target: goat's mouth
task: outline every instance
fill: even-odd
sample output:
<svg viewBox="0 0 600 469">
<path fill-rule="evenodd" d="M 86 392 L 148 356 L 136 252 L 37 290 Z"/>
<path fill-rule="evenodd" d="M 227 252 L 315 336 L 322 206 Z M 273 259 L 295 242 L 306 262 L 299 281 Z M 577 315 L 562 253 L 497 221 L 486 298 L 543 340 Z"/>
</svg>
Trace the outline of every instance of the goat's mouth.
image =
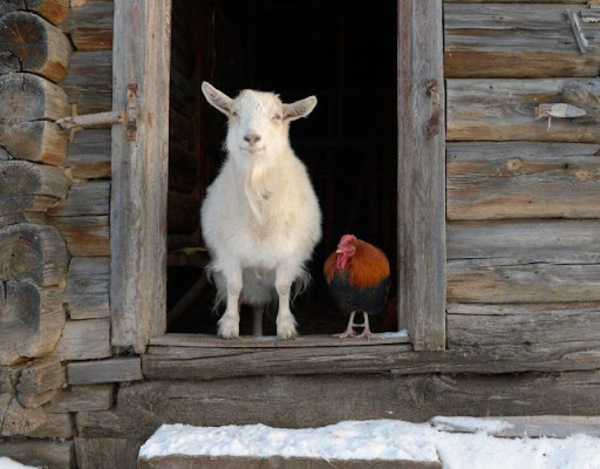
<svg viewBox="0 0 600 469">
<path fill-rule="evenodd" d="M 264 146 L 262 147 L 241 147 L 243 151 L 245 151 L 249 153 L 251 155 L 255 155 L 260 153 L 264 151 L 266 147 Z"/>
</svg>

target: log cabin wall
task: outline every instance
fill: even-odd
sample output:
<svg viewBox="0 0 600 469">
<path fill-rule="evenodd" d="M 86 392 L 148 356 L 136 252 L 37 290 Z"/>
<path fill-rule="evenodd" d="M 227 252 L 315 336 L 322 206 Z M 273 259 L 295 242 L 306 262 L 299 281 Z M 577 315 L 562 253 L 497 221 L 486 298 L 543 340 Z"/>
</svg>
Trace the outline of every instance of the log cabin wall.
<svg viewBox="0 0 600 469">
<path fill-rule="evenodd" d="M 110 347 L 109 258 L 110 129 L 79 130 L 70 137 L 54 123 L 61 116 L 112 110 L 112 0 L 70 0 L 32 0 L 0 3 L 0 44 L 11 53 L 0 57 L 0 167 L 7 183 L 0 185 L 0 298 L 0 453 L 29 464 L 40 462 L 51 468 L 134 468 L 139 445 L 164 421 L 202 425 L 260 423 L 290 427 L 326 425 L 343 419 L 398 418 L 421 422 L 435 415 L 517 415 L 556 414 L 597 415 L 600 392 L 600 336 L 598 182 L 598 26 L 581 21 L 581 29 L 589 44 L 582 54 L 565 11 L 584 11 L 585 1 L 551 2 L 531 6 L 524 2 L 444 2 L 447 97 L 448 340 L 446 352 L 412 352 L 409 345 L 341 347 L 334 352 L 310 349 L 232 349 L 156 343 L 142 356 Z M 171 174 L 193 205 L 200 199 L 207 170 L 196 180 L 178 170 L 188 166 L 175 157 Z M 560 114 L 561 108 L 539 110 L 539 104 L 566 103 L 587 113 L 578 118 L 535 117 L 546 112 Z M 173 121 L 192 117 L 176 106 Z M 190 28 L 189 22 L 179 17 L 174 28 Z M 187 226 L 177 236 L 196 236 Z M 186 83 L 188 69 L 174 79 Z M 170 237 L 174 245 L 187 238 Z"/>
</svg>

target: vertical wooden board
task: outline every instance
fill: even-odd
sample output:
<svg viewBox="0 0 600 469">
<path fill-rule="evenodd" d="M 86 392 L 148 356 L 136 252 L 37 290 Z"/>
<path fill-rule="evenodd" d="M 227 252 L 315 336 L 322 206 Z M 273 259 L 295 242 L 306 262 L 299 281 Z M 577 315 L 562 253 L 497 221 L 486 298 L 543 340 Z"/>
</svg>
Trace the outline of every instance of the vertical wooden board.
<svg viewBox="0 0 600 469">
<path fill-rule="evenodd" d="M 408 329 L 415 350 L 442 350 L 445 345 L 445 164 L 444 80 L 443 73 L 442 2 L 437 0 L 409 0 L 398 2 L 398 187 L 399 312 L 400 326 Z"/>
<path fill-rule="evenodd" d="M 137 455 L 143 442 L 136 440 L 119 439 L 109 438 L 75 438 L 75 450 L 78 467 L 78 469 L 132 469 L 137 467 Z"/>
<path fill-rule="evenodd" d="M 151 336 L 164 333 L 166 326 L 166 203 L 167 199 L 169 80 L 171 2 L 146 2 L 139 0 L 115 0 L 114 76 L 113 107 L 118 109 L 126 106 L 128 93 L 134 93 L 127 85 L 134 84 L 137 103 L 137 128 L 135 134 L 124 126 L 113 126 L 111 212 L 110 216 L 111 240 L 111 303 L 113 324 L 113 345 L 133 346 L 138 353 L 144 350 Z"/>
</svg>

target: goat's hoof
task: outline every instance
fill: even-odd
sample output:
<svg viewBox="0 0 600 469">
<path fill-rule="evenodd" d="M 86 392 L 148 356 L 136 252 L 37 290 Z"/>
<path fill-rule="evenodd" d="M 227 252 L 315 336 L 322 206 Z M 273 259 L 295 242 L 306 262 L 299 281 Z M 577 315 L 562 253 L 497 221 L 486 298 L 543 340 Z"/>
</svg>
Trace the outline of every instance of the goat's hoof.
<svg viewBox="0 0 600 469">
<path fill-rule="evenodd" d="M 239 323 L 227 321 L 219 321 L 218 336 L 224 339 L 233 339 L 239 337 Z"/>
<path fill-rule="evenodd" d="M 288 340 L 293 339 L 298 336 L 297 335 L 296 329 L 294 325 L 292 324 L 293 325 L 278 327 L 277 334 L 279 338 L 283 340 Z"/>
</svg>

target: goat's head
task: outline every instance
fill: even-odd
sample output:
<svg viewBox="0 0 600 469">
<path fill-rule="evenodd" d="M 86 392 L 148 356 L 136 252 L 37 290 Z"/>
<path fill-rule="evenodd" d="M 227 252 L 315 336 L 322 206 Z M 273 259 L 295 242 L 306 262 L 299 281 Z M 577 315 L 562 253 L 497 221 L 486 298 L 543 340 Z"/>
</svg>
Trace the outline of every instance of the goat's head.
<svg viewBox="0 0 600 469">
<path fill-rule="evenodd" d="M 226 148 L 234 158 L 247 159 L 268 158 L 275 157 L 290 145 L 288 135 L 290 121 L 307 116 L 313 110 L 317 103 L 317 99 L 313 96 L 288 104 L 282 103 L 278 96 L 272 93 L 262 92 L 251 90 L 243 90 L 234 100 L 207 82 L 202 82 L 202 90 L 204 95 L 209 103 L 228 117 L 228 132 L 226 142 Z"/>
</svg>

